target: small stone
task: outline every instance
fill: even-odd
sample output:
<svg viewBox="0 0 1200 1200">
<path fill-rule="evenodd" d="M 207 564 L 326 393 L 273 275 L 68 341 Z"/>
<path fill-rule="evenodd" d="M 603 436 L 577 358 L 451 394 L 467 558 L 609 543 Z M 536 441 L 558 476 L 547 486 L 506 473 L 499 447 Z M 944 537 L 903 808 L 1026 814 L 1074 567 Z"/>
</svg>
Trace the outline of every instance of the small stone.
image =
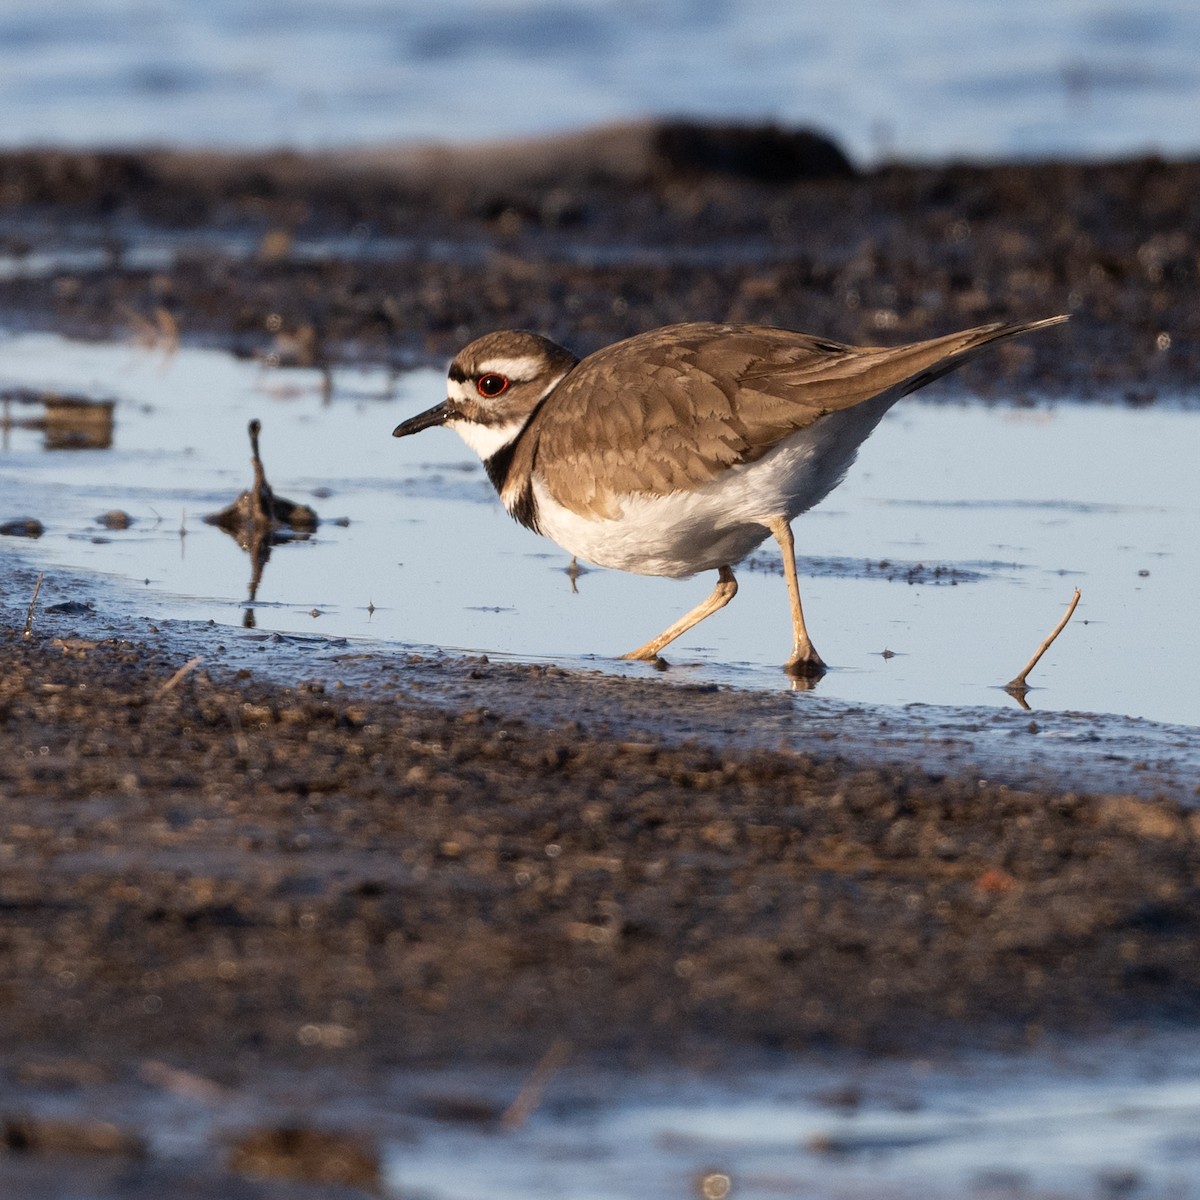
<svg viewBox="0 0 1200 1200">
<path fill-rule="evenodd" d="M 28 517 L 26 518 L 19 518 L 0 523 L 0 535 L 37 539 L 41 537 L 45 531 L 43 524 L 35 518 Z"/>
</svg>

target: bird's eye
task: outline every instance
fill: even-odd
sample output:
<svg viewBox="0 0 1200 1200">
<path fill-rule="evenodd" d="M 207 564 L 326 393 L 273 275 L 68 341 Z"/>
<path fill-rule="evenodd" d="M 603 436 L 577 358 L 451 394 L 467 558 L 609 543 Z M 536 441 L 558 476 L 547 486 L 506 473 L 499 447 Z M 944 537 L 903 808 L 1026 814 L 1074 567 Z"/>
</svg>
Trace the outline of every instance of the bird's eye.
<svg viewBox="0 0 1200 1200">
<path fill-rule="evenodd" d="M 488 373 L 478 379 L 476 385 L 480 395 L 489 398 L 496 397 L 502 393 L 509 387 L 510 381 L 506 376 L 496 373 Z"/>
</svg>

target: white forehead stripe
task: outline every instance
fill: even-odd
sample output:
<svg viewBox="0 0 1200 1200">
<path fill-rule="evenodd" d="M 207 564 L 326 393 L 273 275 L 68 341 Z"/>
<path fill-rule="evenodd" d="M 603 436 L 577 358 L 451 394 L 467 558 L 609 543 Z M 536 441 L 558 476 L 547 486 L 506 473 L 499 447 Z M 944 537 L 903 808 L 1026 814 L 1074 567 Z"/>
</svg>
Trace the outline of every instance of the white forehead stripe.
<svg viewBox="0 0 1200 1200">
<path fill-rule="evenodd" d="M 457 400 L 476 399 L 477 393 L 473 381 L 459 381 L 448 377 L 447 382 L 447 398 L 452 401 Z"/>
</svg>

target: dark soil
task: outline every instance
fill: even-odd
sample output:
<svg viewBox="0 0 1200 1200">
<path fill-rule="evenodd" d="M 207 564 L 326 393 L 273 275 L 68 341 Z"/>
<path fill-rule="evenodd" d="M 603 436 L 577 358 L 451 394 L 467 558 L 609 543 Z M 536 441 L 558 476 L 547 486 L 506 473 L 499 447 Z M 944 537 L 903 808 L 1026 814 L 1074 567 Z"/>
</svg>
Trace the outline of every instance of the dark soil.
<svg viewBox="0 0 1200 1200">
<path fill-rule="evenodd" d="M 832 1042 L 896 1048 L 977 1032 L 1008 1037 L 1123 1018 L 1194 1017 L 1200 1009 L 1199 818 L 1176 801 L 1019 791 L 980 780 L 861 768 L 850 758 L 691 744 L 581 724 L 568 701 L 535 723 L 469 704 L 455 709 L 416 702 L 418 670 L 394 663 L 389 687 L 280 686 L 253 674 L 192 669 L 172 646 L 11 630 L 0 643 L 5 867 L 0 883 L 0 943 L 5 948 L 4 1019 L 10 1043 L 80 1057 L 166 1056 L 210 1070 L 252 1061 L 427 1062 L 468 1057 L 530 1062 L 559 1034 L 583 1056 L 683 1055 L 730 1045 L 797 1048 Z M 656 686 L 615 680 L 627 689 L 627 719 L 653 727 Z M 439 669 L 466 693 L 486 664 L 448 662 Z M 504 686 L 532 685 L 538 668 L 508 667 Z M 304 1028 L 331 1029 L 332 1048 L 305 1045 Z"/>
<path fill-rule="evenodd" d="M 743 153 L 664 154 L 665 131 L 650 126 L 613 129 L 572 139 L 441 155 L 398 152 L 305 158 L 158 153 L 0 153 L 0 246 L 21 261 L 68 246 L 105 252 L 94 266 L 0 274 L 0 315 L 103 337 L 162 327 L 163 314 L 184 336 L 315 361 L 354 357 L 441 364 L 468 340 L 497 327 L 533 327 L 583 353 L 622 336 L 679 320 L 736 319 L 801 328 L 852 342 L 898 342 L 987 321 L 1072 313 L 1068 328 L 1004 349 L 964 378 L 984 394 L 1086 396 L 1141 403 L 1190 389 L 1200 370 L 1197 244 L 1200 240 L 1200 163 L 1148 159 L 1098 164 L 892 166 L 863 174 L 816 161 L 825 178 L 772 179 Z M 136 251 L 170 234 L 172 255 L 167 266 L 138 269 Z M 767 138 L 768 165 L 791 161 Z"/>
</svg>

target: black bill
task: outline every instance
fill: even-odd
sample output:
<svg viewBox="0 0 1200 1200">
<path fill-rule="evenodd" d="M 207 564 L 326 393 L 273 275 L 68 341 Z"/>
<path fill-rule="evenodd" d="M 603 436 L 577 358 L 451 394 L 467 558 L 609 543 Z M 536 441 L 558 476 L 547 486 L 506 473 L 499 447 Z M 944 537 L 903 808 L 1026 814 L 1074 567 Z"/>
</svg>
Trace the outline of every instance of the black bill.
<svg viewBox="0 0 1200 1200">
<path fill-rule="evenodd" d="M 393 432 L 393 436 L 401 437 L 417 433 L 427 428 L 442 425 L 458 415 L 447 400 L 440 404 L 397 425 Z"/>
</svg>

